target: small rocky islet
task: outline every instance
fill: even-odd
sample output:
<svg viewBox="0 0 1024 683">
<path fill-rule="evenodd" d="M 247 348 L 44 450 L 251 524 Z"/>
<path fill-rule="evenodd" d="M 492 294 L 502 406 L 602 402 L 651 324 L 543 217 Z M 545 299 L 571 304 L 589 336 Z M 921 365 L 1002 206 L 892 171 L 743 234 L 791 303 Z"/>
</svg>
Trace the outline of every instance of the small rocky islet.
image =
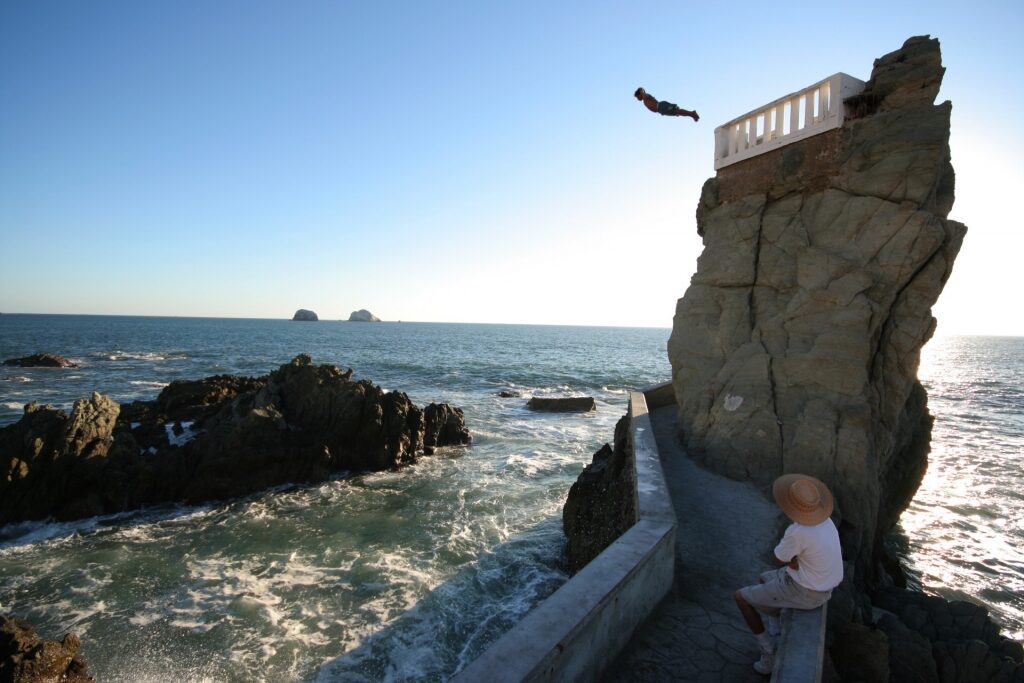
<svg viewBox="0 0 1024 683">
<path fill-rule="evenodd" d="M 382 322 L 382 320 L 366 309 L 360 309 L 351 313 L 348 319 L 349 322 Z"/>
<path fill-rule="evenodd" d="M 2 365 L 16 367 L 42 367 L 65 368 L 74 368 L 79 366 L 77 364 L 62 356 L 50 353 L 44 352 L 23 357 L 7 359 L 3 361 Z"/>
</svg>

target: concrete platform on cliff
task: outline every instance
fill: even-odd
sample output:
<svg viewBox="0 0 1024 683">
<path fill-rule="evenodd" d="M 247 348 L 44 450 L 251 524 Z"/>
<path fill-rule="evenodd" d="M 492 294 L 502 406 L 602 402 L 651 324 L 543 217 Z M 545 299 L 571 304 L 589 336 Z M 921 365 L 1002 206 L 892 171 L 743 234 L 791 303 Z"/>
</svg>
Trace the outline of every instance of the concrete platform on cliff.
<svg viewBox="0 0 1024 683">
<path fill-rule="evenodd" d="M 603 677 L 603 681 L 689 681 L 702 683 L 763 682 L 768 680 L 751 669 L 759 649 L 737 610 L 732 595 L 738 587 L 755 582 L 760 573 L 772 567 L 769 561 L 773 547 L 786 521 L 766 491 L 748 482 L 737 482 L 703 469 L 687 456 L 677 439 L 675 405 L 653 410 L 650 415 L 661 460 L 678 521 L 674 586 Z"/>
</svg>

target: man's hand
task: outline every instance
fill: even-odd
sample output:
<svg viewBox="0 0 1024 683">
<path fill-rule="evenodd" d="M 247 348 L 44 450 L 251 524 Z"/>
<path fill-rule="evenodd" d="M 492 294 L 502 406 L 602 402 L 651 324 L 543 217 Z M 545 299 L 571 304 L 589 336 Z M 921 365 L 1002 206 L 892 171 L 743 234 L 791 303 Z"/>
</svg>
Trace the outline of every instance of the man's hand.
<svg viewBox="0 0 1024 683">
<path fill-rule="evenodd" d="M 790 561 L 784 561 L 776 556 L 772 555 L 778 564 L 783 566 L 787 566 L 797 571 L 799 568 L 798 556 L 794 556 Z"/>
</svg>

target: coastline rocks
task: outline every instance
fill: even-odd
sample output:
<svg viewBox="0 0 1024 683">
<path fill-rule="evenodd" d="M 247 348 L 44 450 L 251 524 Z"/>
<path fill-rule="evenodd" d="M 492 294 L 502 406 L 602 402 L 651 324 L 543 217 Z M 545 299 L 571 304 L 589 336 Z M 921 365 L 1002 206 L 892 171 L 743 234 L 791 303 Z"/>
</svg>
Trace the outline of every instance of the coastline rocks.
<svg viewBox="0 0 1024 683">
<path fill-rule="evenodd" d="M 947 600 L 915 591 L 889 587 L 875 593 L 874 624 L 868 625 L 845 621 L 833 624 L 830 613 L 828 656 L 844 680 L 860 680 L 931 683 L 1019 683 L 1024 680 L 1024 651 L 1021 644 L 1001 636 L 998 627 L 991 621 L 985 608 L 972 603 Z"/>
<path fill-rule="evenodd" d="M 78 365 L 63 357 L 58 355 L 47 353 L 37 353 L 29 356 L 4 360 L 2 364 L 6 366 L 29 367 L 78 367 Z"/>
<path fill-rule="evenodd" d="M 571 487 L 563 511 L 563 530 L 567 538 L 567 558 L 570 573 L 575 574 L 600 553 L 634 523 L 636 514 L 633 492 L 634 482 L 629 465 L 628 444 L 629 418 L 628 414 L 620 418 L 615 427 L 614 448 L 606 444 L 593 455 L 591 464 L 586 467 Z"/>
<path fill-rule="evenodd" d="M 319 319 L 316 313 L 307 309 L 298 309 L 293 316 L 292 321 L 318 321 Z"/>
<path fill-rule="evenodd" d="M 365 309 L 361 309 L 351 313 L 348 320 L 351 322 L 381 322 L 381 319 L 372 314 L 371 312 Z"/>
<path fill-rule="evenodd" d="M 15 683 L 95 683 L 95 679 L 88 674 L 88 664 L 79 654 L 80 640 L 75 634 L 66 634 L 60 642 L 42 639 L 28 623 L 10 615 L 0 616 L 0 681 Z"/>
<path fill-rule="evenodd" d="M 844 554 L 854 563 L 863 586 L 879 585 L 882 538 L 914 495 L 926 468 L 931 426 L 926 394 L 916 377 L 921 348 L 937 326 L 930 312 L 949 276 L 967 228 L 946 218 L 955 197 L 949 146 L 951 103 L 932 104 L 944 71 L 937 39 L 910 38 L 901 49 L 878 59 L 863 93 L 848 104 L 852 112 L 843 126 L 722 169 L 704 185 L 696 216 L 705 247 L 688 290 L 678 303 L 669 348 L 681 437 L 689 453 L 709 468 L 733 478 L 765 484 L 784 472 L 807 472 L 830 484 L 835 495 Z"/>
<path fill-rule="evenodd" d="M 171 383 L 155 400 L 121 405 L 100 394 L 76 402 L 71 416 L 51 407 L 30 403 L 20 421 L 0 430 L 0 524 L 53 517 L 64 520 L 136 509 L 144 506 L 172 502 L 197 503 L 246 495 L 277 485 L 321 482 L 339 471 L 396 469 L 441 446 L 467 444 L 471 439 L 461 410 L 443 403 L 416 407 L 403 392 L 387 392 L 367 380 L 352 381 L 351 373 L 329 365 L 315 366 L 304 353 L 263 378 L 221 376 Z"/>
<path fill-rule="evenodd" d="M 593 397 L 568 397 L 548 398 L 532 397 L 527 404 L 527 408 L 534 411 L 555 412 L 588 412 L 596 410 L 596 405 Z"/>
</svg>

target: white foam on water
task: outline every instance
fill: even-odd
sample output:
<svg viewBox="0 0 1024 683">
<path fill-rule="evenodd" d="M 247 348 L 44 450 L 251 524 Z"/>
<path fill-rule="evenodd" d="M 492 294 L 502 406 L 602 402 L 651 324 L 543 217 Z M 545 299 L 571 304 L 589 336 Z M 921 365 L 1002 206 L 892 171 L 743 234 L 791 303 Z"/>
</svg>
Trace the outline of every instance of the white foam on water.
<svg viewBox="0 0 1024 683">
<path fill-rule="evenodd" d="M 509 456 L 501 471 L 531 477 L 536 476 L 542 469 L 535 459 L 530 457 L 518 454 L 514 454 Z"/>
<path fill-rule="evenodd" d="M 154 361 L 179 360 L 185 360 L 189 357 L 183 352 L 160 352 L 138 351 L 127 351 L 117 350 L 105 355 L 107 359 L 112 361 L 129 360 Z"/>
<path fill-rule="evenodd" d="M 147 612 L 138 612 L 127 620 L 134 626 L 145 627 L 158 621 L 163 617 L 160 613 L 153 611 Z"/>
<path fill-rule="evenodd" d="M 23 410 L 25 404 L 20 402 L 4 402 L 0 405 L 4 408 L 12 410 Z"/>
<path fill-rule="evenodd" d="M 169 383 L 167 382 L 144 380 L 132 380 L 127 383 L 133 386 L 161 389 L 169 385 Z"/>
<path fill-rule="evenodd" d="M 69 522 L 39 521 L 21 522 L 9 524 L 0 528 L 0 552 L 0 556 L 21 549 L 34 552 L 36 545 L 55 539 L 62 539 L 72 535 L 76 535 L 90 532 L 94 530 L 102 518 L 94 517 Z"/>
</svg>

